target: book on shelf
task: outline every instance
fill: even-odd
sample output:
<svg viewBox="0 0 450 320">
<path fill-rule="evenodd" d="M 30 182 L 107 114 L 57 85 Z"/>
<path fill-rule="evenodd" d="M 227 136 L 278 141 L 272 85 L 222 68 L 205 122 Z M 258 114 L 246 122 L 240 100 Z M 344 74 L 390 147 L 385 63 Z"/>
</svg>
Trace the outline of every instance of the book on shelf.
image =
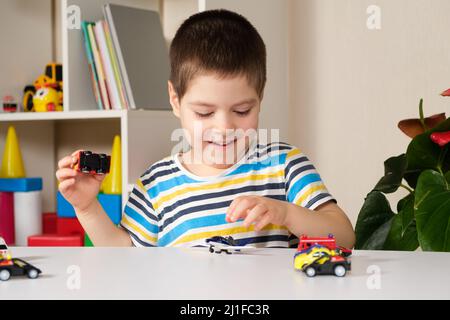
<svg viewBox="0 0 450 320">
<path fill-rule="evenodd" d="M 94 23 L 89 23 L 87 26 L 88 32 L 96 68 L 98 77 L 98 83 L 100 90 L 102 101 L 104 108 L 108 110 L 111 108 L 108 91 L 107 90 L 106 81 L 101 57 L 98 48 L 96 38 L 95 38 L 93 29 Z"/>
<path fill-rule="evenodd" d="M 105 83 L 106 83 L 107 91 L 109 96 L 111 109 L 116 110 L 122 109 L 118 88 L 114 74 L 109 50 L 108 49 L 106 41 L 106 37 L 104 28 L 103 21 L 97 21 L 94 27 L 95 38 L 97 42 L 98 46 L 99 54 L 104 71 Z"/>
<path fill-rule="evenodd" d="M 164 38 L 159 13 L 155 11 L 135 8 L 112 4 L 105 4 L 103 10 L 105 19 L 94 22 L 83 22 L 83 34 L 85 38 L 85 46 L 94 94 L 99 108 L 116 110 L 125 109 L 155 109 L 170 110 L 167 88 L 170 70 L 168 51 Z"/>
<path fill-rule="evenodd" d="M 87 27 L 90 22 L 83 21 L 81 25 L 82 28 L 84 45 L 85 48 L 89 71 L 94 94 L 97 105 L 99 109 L 103 109 L 103 105 L 98 81 L 98 77 L 95 64 L 91 46 Z"/>
<path fill-rule="evenodd" d="M 125 110 L 129 108 L 128 98 L 127 98 L 121 75 L 119 68 L 117 57 L 113 44 L 108 24 L 106 21 L 102 21 L 104 25 L 106 40 L 111 59 L 114 75 L 118 88 L 121 104 Z"/>
</svg>

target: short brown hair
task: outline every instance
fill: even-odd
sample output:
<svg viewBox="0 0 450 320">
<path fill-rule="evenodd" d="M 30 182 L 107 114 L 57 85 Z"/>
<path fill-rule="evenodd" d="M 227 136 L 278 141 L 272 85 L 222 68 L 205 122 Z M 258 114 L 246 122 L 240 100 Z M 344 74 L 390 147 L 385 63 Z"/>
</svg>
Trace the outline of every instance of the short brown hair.
<svg viewBox="0 0 450 320">
<path fill-rule="evenodd" d="M 170 48 L 170 54 L 171 70 L 170 79 L 179 98 L 183 97 L 187 89 L 188 83 L 197 75 L 203 73 L 214 72 L 223 77 L 241 75 L 245 75 L 250 85 L 254 87 L 259 96 L 262 97 L 266 79 L 266 50 L 264 42 L 258 32 L 246 18 L 239 14 L 226 10 L 221 9 L 201 12 L 193 15 L 183 22 L 177 31 Z"/>
</svg>

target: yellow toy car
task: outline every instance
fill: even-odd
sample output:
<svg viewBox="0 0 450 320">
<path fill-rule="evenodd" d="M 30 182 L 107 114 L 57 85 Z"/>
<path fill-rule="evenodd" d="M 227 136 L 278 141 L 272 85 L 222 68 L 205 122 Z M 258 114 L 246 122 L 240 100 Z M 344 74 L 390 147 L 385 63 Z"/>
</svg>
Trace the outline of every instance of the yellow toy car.
<svg viewBox="0 0 450 320">
<path fill-rule="evenodd" d="M 345 276 L 347 271 L 351 269 L 351 263 L 344 256 L 340 255 L 339 250 L 333 250 L 321 245 L 316 244 L 307 249 L 297 252 L 294 256 L 294 269 L 304 271 L 308 277 L 313 277 L 318 274 L 333 274 L 339 277 Z"/>
</svg>

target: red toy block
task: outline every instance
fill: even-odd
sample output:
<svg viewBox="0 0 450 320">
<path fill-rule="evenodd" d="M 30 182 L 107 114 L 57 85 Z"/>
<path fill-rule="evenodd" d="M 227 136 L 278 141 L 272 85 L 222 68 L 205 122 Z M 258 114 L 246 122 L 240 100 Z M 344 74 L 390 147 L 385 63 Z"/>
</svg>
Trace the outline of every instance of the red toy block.
<svg viewBox="0 0 450 320">
<path fill-rule="evenodd" d="M 72 235 L 36 235 L 28 237 L 28 246 L 33 247 L 49 247 L 53 246 L 60 247 L 76 247 L 83 246 L 83 237 L 79 234 Z"/>
<path fill-rule="evenodd" d="M 56 234 L 57 232 L 57 214 L 55 213 L 43 213 L 43 224 L 42 222 L 43 228 L 43 234 Z"/>
<path fill-rule="evenodd" d="M 69 235 L 78 234 L 82 236 L 84 238 L 85 231 L 79 222 L 77 218 L 64 218 L 58 217 L 57 220 L 57 224 L 56 233 L 59 235 Z"/>
<path fill-rule="evenodd" d="M 0 192 L 0 236 L 4 238 L 5 242 L 9 245 L 13 245 L 15 242 L 15 237 L 14 214 L 14 194 L 11 192 Z"/>
</svg>

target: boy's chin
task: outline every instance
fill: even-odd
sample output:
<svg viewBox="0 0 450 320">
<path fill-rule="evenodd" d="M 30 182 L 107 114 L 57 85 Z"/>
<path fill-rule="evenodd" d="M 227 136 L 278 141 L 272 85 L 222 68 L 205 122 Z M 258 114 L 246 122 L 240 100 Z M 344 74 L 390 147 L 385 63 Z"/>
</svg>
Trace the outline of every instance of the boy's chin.
<svg viewBox="0 0 450 320">
<path fill-rule="evenodd" d="M 208 165 L 220 169 L 227 168 L 233 165 L 238 162 L 241 157 L 245 154 L 245 148 L 240 148 L 243 150 L 238 150 L 236 145 L 225 148 L 222 148 L 214 146 L 213 148 L 205 148 L 203 151 L 203 162 Z"/>
</svg>

